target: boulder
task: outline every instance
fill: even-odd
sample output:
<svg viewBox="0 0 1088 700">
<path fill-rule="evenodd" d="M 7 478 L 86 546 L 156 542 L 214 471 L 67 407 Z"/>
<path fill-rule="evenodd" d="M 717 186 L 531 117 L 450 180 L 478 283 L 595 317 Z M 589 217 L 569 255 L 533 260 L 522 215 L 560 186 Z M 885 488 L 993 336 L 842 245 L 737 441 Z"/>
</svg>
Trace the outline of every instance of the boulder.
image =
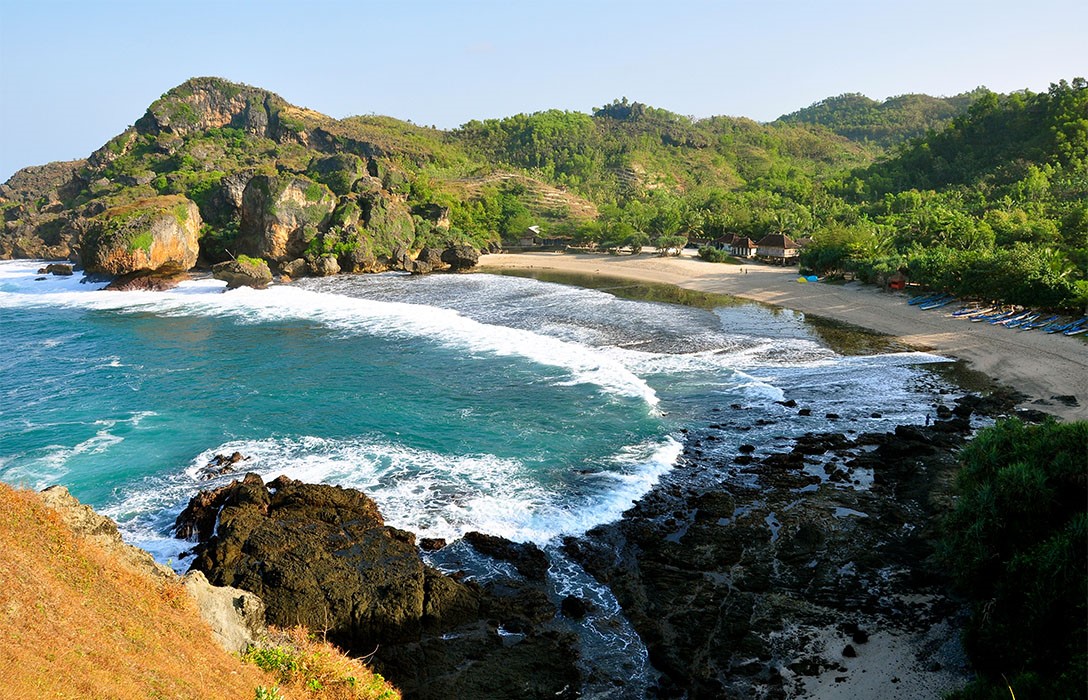
<svg viewBox="0 0 1088 700">
<path fill-rule="evenodd" d="M 197 205 L 178 194 L 147 199 L 108 209 L 88 221 L 80 242 L 79 258 L 86 272 L 92 274 L 123 275 L 138 272 L 176 273 L 189 270 L 196 262 L 199 250 L 198 240 L 202 222 Z"/>
<path fill-rule="evenodd" d="M 326 186 L 303 177 L 284 175 L 275 176 L 258 175 L 249 180 L 243 192 L 240 227 L 236 244 L 238 251 L 246 255 L 282 263 L 302 256 L 310 240 L 328 220 L 336 205 L 337 199 Z"/>
<path fill-rule="evenodd" d="M 216 264 L 212 267 L 213 278 L 227 282 L 227 289 L 234 289 L 244 286 L 260 289 L 267 287 L 272 282 L 272 275 L 268 265 L 263 259 L 240 256 L 237 259 Z"/>
<path fill-rule="evenodd" d="M 470 246 L 466 245 L 452 245 L 441 253 L 441 259 L 444 263 L 448 264 L 453 271 L 461 271 L 469 269 L 473 267 L 478 263 L 479 257 L 479 252 Z"/>
<path fill-rule="evenodd" d="M 442 259 L 442 250 L 428 246 L 421 249 L 415 259 L 417 263 L 423 263 L 430 266 L 433 269 L 441 269 L 447 266 Z"/>
<path fill-rule="evenodd" d="M 111 291 L 165 291 L 177 287 L 186 277 L 185 273 L 161 273 L 154 271 L 139 271 L 117 276 L 103 289 Z"/>
<path fill-rule="evenodd" d="M 297 279 L 306 275 L 308 271 L 308 266 L 305 258 L 296 258 L 282 264 L 280 268 L 282 273 L 292 279 Z"/>
<path fill-rule="evenodd" d="M 53 263 L 39 269 L 37 274 L 51 274 L 57 276 L 73 276 L 73 266 L 69 264 L 65 264 Z"/>
<path fill-rule="evenodd" d="M 479 614 L 480 590 L 449 578 L 424 565 L 411 533 L 386 526 L 374 502 L 363 493 L 334 486 L 306 484 L 281 477 L 265 485 L 257 474 L 247 474 L 245 479 L 195 497 L 177 520 L 177 534 L 196 534 L 201 540 L 192 569 L 203 571 L 213 584 L 235 586 L 255 593 L 266 602 L 268 622 L 281 626 L 302 625 L 327 631 L 331 637 L 355 649 L 372 648 L 376 644 L 417 640 L 422 632 L 464 622 Z"/>
<path fill-rule="evenodd" d="M 310 274 L 317 277 L 331 276 L 340 273 L 340 266 L 337 257 L 331 254 L 327 254 L 309 260 L 307 264 L 307 268 Z"/>
</svg>

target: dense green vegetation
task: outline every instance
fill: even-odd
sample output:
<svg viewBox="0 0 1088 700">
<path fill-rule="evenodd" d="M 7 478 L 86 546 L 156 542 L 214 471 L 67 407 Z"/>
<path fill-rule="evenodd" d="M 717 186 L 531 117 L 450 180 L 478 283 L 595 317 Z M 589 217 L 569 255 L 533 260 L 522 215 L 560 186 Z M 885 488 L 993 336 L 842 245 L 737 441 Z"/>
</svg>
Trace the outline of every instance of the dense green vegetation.
<svg viewBox="0 0 1088 700">
<path fill-rule="evenodd" d="M 729 232 L 758 240 L 771 232 L 812 239 L 800 262 L 821 275 L 851 274 L 876 283 L 901 270 L 912 282 L 970 297 L 1073 310 L 1088 304 L 1088 97 L 1084 79 L 1055 83 L 1047 92 L 998 95 L 983 89 L 949 98 L 906 95 L 879 102 L 855 94 L 830 98 L 767 125 L 732 117 L 691 118 L 623 98 L 586 113 L 554 110 L 472 122 L 448 132 L 376 115 L 336 120 L 290 105 L 271 93 L 214 79 L 194 79 L 162 96 L 136 124 L 95 153 L 59 203 L 75 211 L 96 211 L 163 194 L 181 194 L 198 204 L 204 224 L 205 260 L 226 259 L 239 232 L 237 209 L 224 205 L 253 174 L 310 181 L 306 194 L 321 200 L 329 191 L 338 201 L 331 219 L 313 223 L 313 252 L 344 255 L 359 248 L 386 255 L 401 241 L 416 247 L 454 242 L 517 242 L 534 225 L 541 236 L 603 250 L 637 252 L 650 243 L 674 250 L 686 242 L 704 245 Z M 51 203 L 33 191 L 18 203 L 0 201 L 9 230 L 17 231 Z M 216 127 L 193 108 L 210 100 L 237 114 L 229 124 Z"/>
<path fill-rule="evenodd" d="M 979 674 L 979 679 L 953 697 L 963 700 L 1009 698 L 1009 687 L 1019 700 L 1035 698 L 1085 698 L 1088 691 L 1088 557 L 1088 422 L 1028 426 L 1012 418 L 980 432 L 963 452 L 957 504 L 946 525 L 943 560 L 972 605 L 972 616 L 965 633 L 965 646 Z"/>
<path fill-rule="evenodd" d="M 829 98 L 780 118 L 780 122 L 817 124 L 854 141 L 871 142 L 884 147 L 890 147 L 944 128 L 956 116 L 964 112 L 975 98 L 987 92 L 983 87 L 974 91 L 947 98 L 940 98 L 917 94 L 902 95 L 879 102 L 858 93 L 849 93 Z"/>
<path fill-rule="evenodd" d="M 1083 79 L 1055 84 L 1047 93 L 983 94 L 944 130 L 903 146 L 890 157 L 827 184 L 845 208 L 812 232 L 815 244 L 802 254 L 802 263 L 821 273 L 854 272 L 873 282 L 898 269 L 908 273 L 914 282 L 969 297 L 1048 307 L 1083 308 L 1088 301 L 1088 111 L 1088 90 Z"/>
</svg>

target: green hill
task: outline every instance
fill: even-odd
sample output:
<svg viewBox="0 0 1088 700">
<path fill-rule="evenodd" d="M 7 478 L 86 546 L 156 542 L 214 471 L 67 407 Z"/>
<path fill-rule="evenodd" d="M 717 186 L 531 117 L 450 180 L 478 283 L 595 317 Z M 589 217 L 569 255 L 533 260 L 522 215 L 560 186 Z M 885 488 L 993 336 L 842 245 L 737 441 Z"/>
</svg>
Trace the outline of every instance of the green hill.
<svg viewBox="0 0 1088 700">
<path fill-rule="evenodd" d="M 988 92 L 984 87 L 971 92 L 949 97 L 934 97 L 922 94 L 908 94 L 889 98 L 880 102 L 857 93 L 849 93 L 825 99 L 810 106 L 779 118 L 777 122 L 789 124 L 810 124 L 822 126 L 835 133 L 854 141 L 873 144 L 882 148 L 888 148 L 944 128 L 955 117 L 965 112 L 974 100 Z"/>
<path fill-rule="evenodd" d="M 184 196 L 200 208 L 200 266 L 240 254 L 269 257 L 275 269 L 298 257 L 336 257 L 343 271 L 377 270 L 401 264 L 412 250 L 463 243 L 479 248 L 520 238 L 530 225 L 593 248 L 637 247 L 652 242 L 674 244 L 735 232 L 756 239 L 772 232 L 815 239 L 804 262 L 820 272 L 850 271 L 875 280 L 902 268 L 926 284 L 982 295 L 1009 288 L 963 283 L 966 258 L 990 261 L 973 276 L 1000 279 L 1025 270 L 1004 258 L 1031 258 L 1032 276 L 1048 279 L 1012 294 L 1012 299 L 1076 307 L 1088 257 L 1085 235 L 1085 81 L 1059 82 L 1048 93 L 999 95 L 981 90 L 949 98 L 907 95 L 879 102 L 855 94 L 831 98 L 767 124 L 731 117 L 690 118 L 637 102 L 620 99 L 587 113 L 555 110 L 473 122 L 445 132 L 378 115 L 337 120 L 291 104 L 267 91 L 214 78 L 195 78 L 163 94 L 135 124 L 82 161 L 25 168 L 0 187 L 0 257 L 78 257 L 85 231 L 118 230 L 115 214 L 165 202 L 164 196 Z"/>
</svg>

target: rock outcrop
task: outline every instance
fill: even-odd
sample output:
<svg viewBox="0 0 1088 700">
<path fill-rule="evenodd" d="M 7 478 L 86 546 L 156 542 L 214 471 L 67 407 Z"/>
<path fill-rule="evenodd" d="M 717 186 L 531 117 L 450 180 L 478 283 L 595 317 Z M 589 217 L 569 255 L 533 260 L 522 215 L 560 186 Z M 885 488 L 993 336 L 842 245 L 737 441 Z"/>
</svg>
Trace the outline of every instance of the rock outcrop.
<svg viewBox="0 0 1088 700">
<path fill-rule="evenodd" d="M 244 286 L 260 289 L 267 287 L 272 282 L 272 274 L 266 262 L 262 259 L 243 256 L 237 259 L 216 264 L 212 267 L 213 278 L 227 282 L 227 289 L 234 289 Z"/>
<path fill-rule="evenodd" d="M 731 457 L 717 450 L 718 432 L 744 426 L 711 425 L 704 434 L 691 435 L 678 467 L 618 521 L 565 541 L 566 552 L 599 580 L 607 583 L 647 646 L 655 668 L 666 674 L 663 691 L 691 697 L 802 697 L 805 679 L 818 676 L 845 683 L 849 676 L 840 652 L 851 642 L 857 657 L 866 658 L 868 636 L 879 631 L 883 645 L 898 644 L 910 658 L 901 672 L 934 678 L 947 689 L 965 681 L 962 657 L 955 654 L 958 605 L 946 596 L 946 583 L 928 561 L 934 547 L 936 521 L 957 467 L 956 454 L 971 426 L 965 418 L 982 405 L 975 397 L 964 397 L 948 419 L 927 428 L 899 426 L 894 433 L 848 436 L 841 433 L 808 434 L 796 440 L 790 450 L 764 452 L 750 444 Z M 855 488 L 862 479 L 872 479 L 872 487 Z M 835 644 L 833 656 L 825 653 L 826 643 Z"/>
<path fill-rule="evenodd" d="M 210 627 L 220 646 L 233 653 L 242 653 L 266 633 L 265 608 L 260 598 L 252 593 L 232 587 L 211 585 L 202 572 L 194 571 L 185 575 L 182 580 L 184 587 L 196 603 L 203 617 Z"/>
<path fill-rule="evenodd" d="M 196 263 L 199 247 L 198 240 L 202 221 L 198 209 L 194 203 L 182 196 L 170 195 L 141 200 L 133 203 L 108 209 L 89 220 L 81 240 L 79 258 L 86 272 L 93 274 L 120 275 L 143 272 L 169 273 L 186 271 Z"/>
<path fill-rule="evenodd" d="M 239 253 L 271 261 L 285 262 L 302 256 L 310 242 L 327 222 L 337 203 L 336 198 L 326 186 L 299 176 L 279 176 L 257 175 L 247 183 L 243 195 L 240 229 L 236 244 Z"/>
<path fill-rule="evenodd" d="M 556 606 L 548 597 L 540 549 L 482 535 L 470 538 L 482 553 L 512 562 L 520 573 L 511 578 L 499 577 L 483 586 L 445 575 L 424 564 L 413 534 L 386 526 L 374 502 L 359 491 L 332 486 L 305 484 L 281 477 L 265 485 L 257 474 L 247 474 L 243 480 L 197 495 L 178 518 L 177 534 L 198 539 L 193 569 L 205 572 L 209 580 L 257 592 L 266 603 L 269 622 L 281 625 L 302 624 L 325 631 L 331 639 L 359 654 L 373 654 L 373 664 L 409 697 L 437 700 L 452 697 L 525 698 L 573 698 L 580 683 L 574 637 L 555 624 Z"/>
<path fill-rule="evenodd" d="M 283 627 L 301 623 L 313 629 L 328 629 L 329 635 L 354 648 L 419 639 L 422 632 L 452 627 L 477 615 L 480 593 L 476 588 L 458 583 L 423 565 L 412 534 L 386 526 L 374 502 L 359 491 L 330 486 L 304 484 L 281 477 L 266 487 L 258 475 L 250 474 L 215 493 L 212 498 L 195 499 L 178 518 L 179 527 L 185 527 L 207 538 L 199 548 L 193 569 L 204 571 L 213 583 L 238 587 L 257 593 L 266 603 L 269 622 Z M 218 514 L 216 533 L 210 537 L 206 526 Z"/>
<path fill-rule="evenodd" d="M 466 245 L 453 245 L 441 253 L 441 260 L 448 265 L 449 265 L 452 271 L 458 272 L 470 269 L 478 263 L 479 257 L 479 252 L 470 246 Z"/>
</svg>

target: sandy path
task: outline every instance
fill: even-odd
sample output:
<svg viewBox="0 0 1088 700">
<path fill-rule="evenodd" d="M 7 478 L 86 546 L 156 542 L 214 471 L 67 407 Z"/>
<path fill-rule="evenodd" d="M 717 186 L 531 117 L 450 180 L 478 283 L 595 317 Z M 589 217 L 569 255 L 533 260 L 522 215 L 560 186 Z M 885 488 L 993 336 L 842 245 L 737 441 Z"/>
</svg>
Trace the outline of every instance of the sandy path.
<svg viewBox="0 0 1088 700">
<path fill-rule="evenodd" d="M 874 287 L 858 285 L 799 284 L 797 269 L 754 264 L 742 265 L 716 264 L 689 257 L 673 258 L 563 253 L 489 254 L 480 258 L 480 270 L 526 268 L 621 277 L 641 281 L 667 283 L 694 290 L 727 294 L 769 303 L 887 333 L 916 348 L 966 360 L 975 369 L 1035 399 L 1049 400 L 1055 396 L 1074 395 L 1081 405 L 1073 408 L 1051 400 L 1048 405 L 1025 404 L 1069 420 L 1088 419 L 1088 346 L 1080 338 L 1014 330 L 952 318 L 943 310 L 923 311 L 907 304 L 905 295 L 884 293 Z"/>
</svg>

